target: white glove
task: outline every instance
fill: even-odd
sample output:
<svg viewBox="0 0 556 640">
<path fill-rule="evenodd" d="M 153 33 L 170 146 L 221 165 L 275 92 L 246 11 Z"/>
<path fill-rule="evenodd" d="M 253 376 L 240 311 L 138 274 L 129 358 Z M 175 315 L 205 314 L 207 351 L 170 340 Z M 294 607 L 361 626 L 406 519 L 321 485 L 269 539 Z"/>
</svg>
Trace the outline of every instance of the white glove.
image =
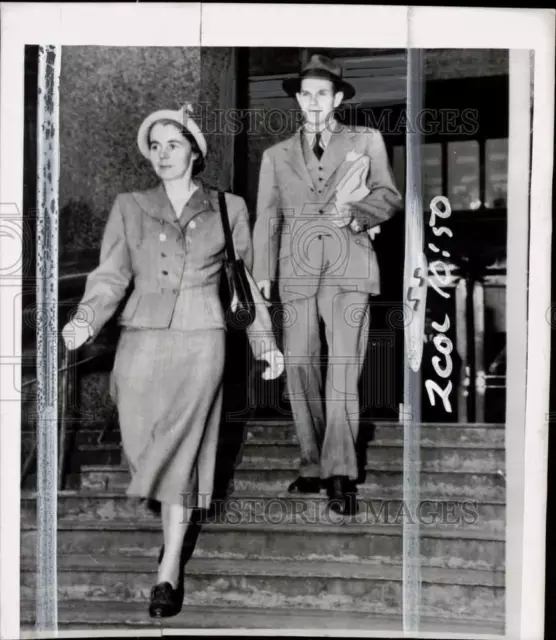
<svg viewBox="0 0 556 640">
<path fill-rule="evenodd" d="M 375 236 L 379 234 L 380 234 L 381 229 L 380 225 L 376 225 L 376 226 L 371 228 L 367 230 L 367 232 L 371 240 L 374 240 Z"/>
<path fill-rule="evenodd" d="M 284 370 L 284 357 L 280 350 L 276 349 L 273 349 L 264 353 L 258 359 L 268 362 L 269 366 L 262 374 L 263 379 L 269 380 L 278 378 Z"/>
<path fill-rule="evenodd" d="M 66 348 L 73 350 L 77 349 L 80 347 L 92 337 L 93 331 L 91 327 L 88 323 L 71 321 L 65 325 L 62 331 L 62 336 L 64 340 Z"/>
</svg>

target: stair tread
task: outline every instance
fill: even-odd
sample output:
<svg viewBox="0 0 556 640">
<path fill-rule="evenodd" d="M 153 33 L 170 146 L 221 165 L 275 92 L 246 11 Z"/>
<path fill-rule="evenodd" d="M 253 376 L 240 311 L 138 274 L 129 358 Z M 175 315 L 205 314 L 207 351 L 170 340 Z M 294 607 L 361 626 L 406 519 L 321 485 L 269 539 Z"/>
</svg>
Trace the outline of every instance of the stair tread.
<svg viewBox="0 0 556 640">
<path fill-rule="evenodd" d="M 329 578 L 351 580 L 371 580 L 400 581 L 402 577 L 402 565 L 386 565 L 375 562 L 356 561 L 268 559 L 227 558 L 199 557 L 194 556 L 187 562 L 186 575 L 210 575 L 221 577 L 234 575 L 249 576 L 298 578 Z M 95 557 L 88 555 L 58 555 L 57 571 L 73 572 L 132 573 L 156 573 L 156 567 L 152 559 L 141 556 Z M 472 569 L 450 569 L 434 567 L 422 567 L 421 574 L 423 583 L 466 585 L 477 585 L 504 588 L 505 575 L 503 571 L 496 571 Z M 36 565 L 33 561 L 23 559 L 22 570 L 28 572 L 36 572 Z"/>
<path fill-rule="evenodd" d="M 456 429 L 467 428 L 505 429 L 505 423 L 475 422 L 437 422 L 419 422 L 419 426 L 423 427 L 440 428 L 452 428 Z M 282 426 L 287 427 L 295 425 L 292 419 L 272 419 L 266 420 L 254 418 L 245 422 L 247 425 L 253 427 L 269 427 Z M 379 427 L 385 426 L 388 427 L 397 427 L 403 430 L 404 426 L 402 422 L 390 420 L 368 420 L 363 422 Z"/>
<path fill-rule="evenodd" d="M 454 444 L 436 443 L 434 444 L 421 444 L 421 450 L 434 451 L 438 450 L 444 452 L 452 450 L 457 451 L 463 450 L 498 451 L 505 451 L 504 443 L 499 445 L 487 443 L 461 443 Z M 294 450 L 300 449 L 298 443 L 287 440 L 257 438 L 253 437 L 245 440 L 244 444 L 251 447 L 254 446 L 265 448 L 276 447 L 282 447 Z M 79 444 L 78 449 L 81 451 L 115 451 L 122 452 L 123 450 L 121 442 L 107 442 L 98 444 L 90 443 Z M 368 446 L 368 450 L 379 450 L 392 449 L 397 451 L 403 449 L 403 439 L 398 440 L 373 440 Z"/>
<path fill-rule="evenodd" d="M 275 533 L 280 530 L 290 533 L 296 532 L 309 534 L 322 533 L 353 535 L 390 535 L 397 536 L 402 535 L 402 525 L 390 524 L 362 524 L 346 521 L 341 524 L 331 524 L 321 525 L 297 523 L 264 524 L 258 523 L 207 523 L 202 526 L 202 531 L 266 531 Z M 70 531 L 74 530 L 89 531 L 161 531 L 161 525 L 159 521 L 138 521 L 121 520 L 91 521 L 67 520 L 60 518 L 57 523 L 58 531 Z M 422 528 L 421 538 L 442 538 L 476 540 L 483 541 L 487 540 L 505 542 L 505 533 L 497 532 L 436 527 L 428 526 Z M 37 531 L 36 523 L 21 522 L 21 531 Z"/>
<path fill-rule="evenodd" d="M 87 632 L 93 627 L 140 627 L 142 635 L 146 633 L 171 635 L 170 629 L 184 628 L 272 630 L 287 629 L 324 629 L 375 631 L 402 631 L 402 617 L 374 615 L 355 611 L 337 611 L 331 612 L 295 609 L 290 606 L 279 608 L 242 608 L 197 606 L 193 607 L 184 607 L 181 613 L 173 618 L 166 619 L 159 625 L 148 616 L 147 603 L 106 601 L 101 603 L 78 600 L 59 602 L 59 623 L 77 630 L 84 624 L 88 625 L 84 628 Z M 470 632 L 497 635 L 504 634 L 504 622 L 496 621 L 436 617 L 421 619 L 420 632 L 463 632 L 462 638 L 468 638 Z M 34 602 L 22 601 L 22 621 L 34 616 Z M 37 637 L 34 630 L 26 630 L 24 621 L 20 637 L 24 639 Z M 114 624 L 113 619 L 118 617 L 118 622 Z"/>
<path fill-rule="evenodd" d="M 455 422 L 449 423 L 437 422 L 421 422 L 417 424 L 422 428 L 447 429 L 459 430 L 472 429 L 502 430 L 503 431 L 506 427 L 505 423 L 472 422 Z M 293 419 L 252 419 L 242 422 L 237 422 L 248 428 L 280 427 L 287 428 L 294 428 L 294 423 Z M 392 428 L 396 428 L 402 431 L 405 427 L 403 423 L 391 420 L 365 420 L 360 423 L 363 424 L 373 426 L 379 429 L 383 427 Z M 35 433 L 34 428 L 24 427 L 21 434 L 30 434 Z M 94 432 L 100 428 L 95 428 Z"/>
<path fill-rule="evenodd" d="M 236 470 L 285 470 L 297 472 L 299 469 L 298 460 L 278 458 L 271 458 L 263 456 L 246 456 L 238 466 Z M 445 473 L 456 474 L 479 475 L 499 475 L 498 471 L 486 471 L 480 472 L 456 469 L 443 470 L 421 469 L 421 473 Z M 392 467 L 388 469 L 375 469 L 372 462 L 366 465 L 366 471 L 376 473 L 403 473 L 403 463 L 400 461 L 394 461 L 398 464 L 392 464 Z M 128 469 L 123 464 L 121 468 Z M 500 467 L 504 466 L 501 462 Z"/>
<path fill-rule="evenodd" d="M 303 500 L 315 502 L 326 502 L 329 498 L 324 494 L 309 494 L 301 496 L 296 494 L 285 493 L 280 495 L 273 491 L 266 492 L 262 490 L 256 493 L 249 491 L 235 491 L 228 499 L 249 501 L 261 500 L 268 501 L 273 500 L 296 501 Z M 125 493 L 121 491 L 77 489 L 58 490 L 58 500 L 73 498 L 93 499 L 134 500 Z M 428 495 L 421 500 L 426 503 L 435 502 L 463 502 L 476 502 L 468 499 L 455 500 L 454 498 L 443 496 L 434 497 Z M 365 501 L 382 502 L 380 501 L 391 502 L 402 499 L 402 496 L 395 498 L 375 494 L 371 497 L 366 496 L 364 491 L 360 494 L 364 497 Z M 36 500 L 38 493 L 32 490 L 21 490 L 21 500 Z M 506 506 L 506 501 L 490 499 L 477 501 L 482 505 Z"/>
<path fill-rule="evenodd" d="M 252 466 L 246 465 L 242 462 L 237 468 L 238 471 L 243 470 L 275 471 L 290 470 L 296 472 L 299 470 L 296 461 L 277 459 L 261 458 L 266 465 L 257 464 Z M 129 472 L 127 464 L 104 464 L 102 465 L 81 465 L 82 472 Z M 487 476 L 495 476 L 500 477 L 499 471 L 493 471 L 479 472 L 462 470 L 421 470 L 421 473 L 432 474 L 449 474 L 464 475 Z M 398 474 L 403 472 L 403 464 L 399 468 L 383 469 L 377 470 L 372 467 L 368 466 L 365 471 L 380 474 Z M 254 458 L 259 462 L 260 458 Z"/>
<path fill-rule="evenodd" d="M 507 426 L 503 423 L 457 422 L 451 423 L 430 423 L 422 422 L 418 424 L 421 428 L 434 429 L 466 430 L 483 429 L 504 431 Z M 247 420 L 243 425 L 247 430 L 250 428 L 272 428 L 281 427 L 291 429 L 295 428 L 293 420 L 255 420 Z M 403 434 L 404 426 L 401 422 L 376 420 L 376 421 L 368 423 L 380 430 L 382 428 L 394 428 L 400 430 Z M 99 424 L 98 426 L 81 428 L 77 431 L 98 432 L 105 430 Z M 22 431 L 22 435 L 32 435 L 36 434 L 36 429 L 23 426 Z M 112 428 L 107 432 L 113 432 Z"/>
</svg>

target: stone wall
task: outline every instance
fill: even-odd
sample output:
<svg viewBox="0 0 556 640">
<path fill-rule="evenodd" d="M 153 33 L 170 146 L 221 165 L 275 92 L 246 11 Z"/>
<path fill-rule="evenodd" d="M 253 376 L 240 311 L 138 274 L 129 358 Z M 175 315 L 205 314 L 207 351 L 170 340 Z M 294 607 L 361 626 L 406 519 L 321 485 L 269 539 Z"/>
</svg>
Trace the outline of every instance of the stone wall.
<svg viewBox="0 0 556 640">
<path fill-rule="evenodd" d="M 200 104 L 203 110 L 200 125 L 205 134 L 208 148 L 207 163 L 203 176 L 204 180 L 212 186 L 225 190 L 230 190 L 232 186 L 233 153 L 234 149 L 232 130 L 221 126 L 221 115 L 225 114 L 227 109 L 235 105 L 235 92 L 234 55 L 232 48 L 211 48 L 202 48 L 201 53 Z"/>
<path fill-rule="evenodd" d="M 136 143 L 137 130 L 144 117 L 155 110 L 163 108 L 178 108 L 187 101 L 197 104 L 203 101 L 209 109 L 222 106 L 221 99 L 229 99 L 230 93 L 222 78 L 230 78 L 231 49 L 200 49 L 196 47 L 63 47 L 60 86 L 60 139 L 61 155 L 60 178 L 60 257 L 62 261 L 77 260 L 89 253 L 97 255 L 104 226 L 114 198 L 120 192 L 148 188 L 157 182 L 149 163 L 140 155 Z M 217 167 L 231 167 L 232 140 L 209 139 L 210 157 L 206 170 L 208 182 L 228 186 L 230 176 L 220 174 Z"/>
</svg>

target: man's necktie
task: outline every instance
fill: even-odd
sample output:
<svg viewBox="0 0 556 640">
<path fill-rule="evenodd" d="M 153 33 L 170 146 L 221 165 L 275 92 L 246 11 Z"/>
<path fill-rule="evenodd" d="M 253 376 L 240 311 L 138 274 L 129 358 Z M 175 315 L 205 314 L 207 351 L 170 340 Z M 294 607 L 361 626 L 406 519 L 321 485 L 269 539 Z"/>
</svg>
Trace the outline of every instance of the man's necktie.
<svg viewBox="0 0 556 640">
<path fill-rule="evenodd" d="M 316 133 L 314 142 L 313 147 L 313 151 L 319 162 L 323 154 L 324 150 L 321 145 L 321 141 L 322 135 L 321 133 Z"/>
</svg>

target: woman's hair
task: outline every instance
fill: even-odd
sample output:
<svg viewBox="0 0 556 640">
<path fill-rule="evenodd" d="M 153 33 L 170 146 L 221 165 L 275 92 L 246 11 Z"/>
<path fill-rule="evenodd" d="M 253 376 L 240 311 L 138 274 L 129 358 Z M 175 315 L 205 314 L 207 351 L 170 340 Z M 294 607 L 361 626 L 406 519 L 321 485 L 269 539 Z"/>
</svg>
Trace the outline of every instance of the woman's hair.
<svg viewBox="0 0 556 640">
<path fill-rule="evenodd" d="M 192 151 L 197 156 L 193 163 L 192 172 L 192 176 L 197 176 L 205 169 L 205 161 L 198 144 L 195 138 L 187 128 L 170 119 L 160 119 L 151 124 L 148 130 L 147 135 L 148 144 L 150 149 L 151 137 L 151 133 L 154 126 L 158 124 L 167 125 L 173 125 L 189 143 Z"/>
</svg>

